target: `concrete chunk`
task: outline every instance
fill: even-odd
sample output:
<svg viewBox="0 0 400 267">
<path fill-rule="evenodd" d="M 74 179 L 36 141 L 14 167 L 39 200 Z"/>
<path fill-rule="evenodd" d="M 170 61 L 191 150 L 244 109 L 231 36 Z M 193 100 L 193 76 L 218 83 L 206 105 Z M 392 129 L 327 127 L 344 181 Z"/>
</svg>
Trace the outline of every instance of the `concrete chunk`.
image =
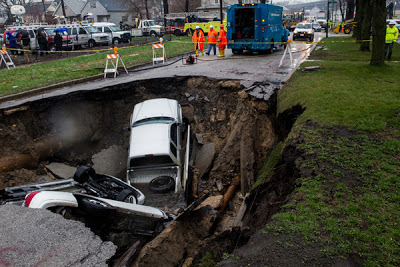
<svg viewBox="0 0 400 267">
<path fill-rule="evenodd" d="M 210 143 L 204 145 L 200 147 L 196 154 L 196 159 L 194 163 L 194 166 L 199 169 L 199 179 L 201 179 L 204 175 L 205 174 L 209 172 L 213 162 L 215 154 L 215 150 L 214 143 Z"/>
<path fill-rule="evenodd" d="M 66 164 L 53 162 L 53 163 L 44 166 L 48 169 L 48 170 L 56 176 L 56 178 L 60 178 L 67 179 L 72 178 L 75 173 L 77 169 L 76 167 L 73 167 Z"/>
</svg>

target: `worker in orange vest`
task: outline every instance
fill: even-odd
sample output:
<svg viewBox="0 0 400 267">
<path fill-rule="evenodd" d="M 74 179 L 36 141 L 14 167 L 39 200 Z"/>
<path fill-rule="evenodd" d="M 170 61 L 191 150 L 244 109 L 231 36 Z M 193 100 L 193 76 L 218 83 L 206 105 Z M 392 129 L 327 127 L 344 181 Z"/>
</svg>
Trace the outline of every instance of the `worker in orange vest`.
<svg viewBox="0 0 400 267">
<path fill-rule="evenodd" d="M 192 37 L 192 42 L 194 43 L 196 54 L 196 56 L 200 56 L 199 55 L 198 51 L 200 50 L 202 55 L 204 55 L 203 51 L 204 47 L 204 34 L 202 30 L 201 31 L 198 25 L 197 25 Z"/>
<path fill-rule="evenodd" d="M 226 32 L 224 30 L 224 26 L 222 23 L 220 26 L 220 30 L 219 34 L 218 43 L 219 54 L 218 57 L 224 57 L 225 55 L 225 50 L 227 43 L 227 39 Z"/>
<path fill-rule="evenodd" d="M 214 54 L 215 56 L 216 54 L 216 50 L 217 36 L 217 32 L 214 30 L 212 25 L 210 25 L 210 31 L 208 33 L 208 51 L 205 53 L 210 56 L 211 48 L 213 48 Z"/>
</svg>

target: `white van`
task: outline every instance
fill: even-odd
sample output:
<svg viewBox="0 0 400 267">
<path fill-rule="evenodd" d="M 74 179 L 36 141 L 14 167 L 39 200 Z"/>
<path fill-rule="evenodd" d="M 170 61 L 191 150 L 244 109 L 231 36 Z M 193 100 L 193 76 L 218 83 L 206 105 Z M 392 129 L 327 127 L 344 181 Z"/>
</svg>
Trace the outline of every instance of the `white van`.
<svg viewBox="0 0 400 267">
<path fill-rule="evenodd" d="M 93 23 L 93 26 L 97 28 L 100 32 L 108 34 L 109 37 L 113 44 L 117 44 L 123 42 L 128 44 L 131 40 L 131 36 L 130 31 L 125 31 L 120 29 L 120 27 L 115 25 L 114 23 L 104 22 L 96 22 L 98 23 Z"/>
<path fill-rule="evenodd" d="M 90 26 L 76 26 L 78 25 L 71 26 L 67 25 L 68 31 L 68 35 L 73 38 L 73 42 L 74 46 L 86 46 L 91 48 L 97 45 L 110 45 L 111 41 L 108 35 L 100 32 L 96 27 Z"/>
</svg>

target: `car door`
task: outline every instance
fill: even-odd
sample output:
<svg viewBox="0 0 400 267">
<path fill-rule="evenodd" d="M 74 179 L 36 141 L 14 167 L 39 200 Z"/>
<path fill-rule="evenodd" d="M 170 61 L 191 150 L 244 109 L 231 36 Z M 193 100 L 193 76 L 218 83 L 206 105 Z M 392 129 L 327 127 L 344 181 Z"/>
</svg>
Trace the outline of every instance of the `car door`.
<svg viewBox="0 0 400 267">
<path fill-rule="evenodd" d="M 102 27 L 104 28 L 104 31 L 102 31 L 108 35 L 110 40 L 112 41 L 114 37 L 113 34 L 113 33 L 109 26 Z"/>
</svg>

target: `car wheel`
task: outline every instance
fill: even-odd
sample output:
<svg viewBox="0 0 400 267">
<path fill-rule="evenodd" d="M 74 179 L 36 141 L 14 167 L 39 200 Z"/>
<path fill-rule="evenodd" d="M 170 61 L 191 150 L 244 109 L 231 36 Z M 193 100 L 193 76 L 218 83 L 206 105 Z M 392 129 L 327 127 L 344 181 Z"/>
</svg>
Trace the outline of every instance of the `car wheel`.
<svg viewBox="0 0 400 267">
<path fill-rule="evenodd" d="M 156 37 L 157 35 L 155 31 L 151 31 L 150 34 L 151 37 Z"/>
<path fill-rule="evenodd" d="M 351 30 L 350 28 L 345 28 L 344 31 L 345 34 L 350 34 Z"/>
<path fill-rule="evenodd" d="M 53 45 L 50 46 L 50 51 L 55 52 L 56 51 L 56 47 Z"/>
<path fill-rule="evenodd" d="M 193 30 L 189 29 L 187 30 L 186 31 L 186 35 L 188 36 L 192 36 L 192 31 Z"/>
<path fill-rule="evenodd" d="M 135 196 L 130 189 L 123 189 L 118 195 L 116 199 L 118 201 L 126 202 L 129 203 L 133 204 L 137 204 L 137 201 Z"/>
<path fill-rule="evenodd" d="M 171 191 L 175 189 L 175 182 L 173 178 L 169 176 L 161 176 L 154 178 L 149 184 L 149 189 L 154 192 L 159 193 L 165 193 Z"/>
<path fill-rule="evenodd" d="M 119 39 L 118 38 L 114 38 L 112 43 L 115 45 L 118 45 L 119 43 Z"/>
<path fill-rule="evenodd" d="M 243 50 L 241 49 L 232 49 L 232 53 L 235 54 L 242 54 L 243 52 Z"/>
<path fill-rule="evenodd" d="M 96 176 L 96 172 L 95 171 L 92 167 L 84 166 L 80 166 L 75 173 L 73 177 L 74 181 L 75 181 L 82 184 L 88 181 L 90 177 L 93 178 Z"/>
<path fill-rule="evenodd" d="M 95 45 L 95 41 L 91 40 L 89 40 L 88 44 L 89 48 L 93 48 Z"/>
<path fill-rule="evenodd" d="M 268 48 L 268 53 L 271 54 L 273 54 L 274 50 L 274 41 L 272 38 L 271 43 L 271 45 L 269 49 Z"/>
<path fill-rule="evenodd" d="M 174 31 L 174 35 L 176 36 L 180 36 L 181 35 L 181 31 L 177 29 L 175 30 Z"/>
</svg>

